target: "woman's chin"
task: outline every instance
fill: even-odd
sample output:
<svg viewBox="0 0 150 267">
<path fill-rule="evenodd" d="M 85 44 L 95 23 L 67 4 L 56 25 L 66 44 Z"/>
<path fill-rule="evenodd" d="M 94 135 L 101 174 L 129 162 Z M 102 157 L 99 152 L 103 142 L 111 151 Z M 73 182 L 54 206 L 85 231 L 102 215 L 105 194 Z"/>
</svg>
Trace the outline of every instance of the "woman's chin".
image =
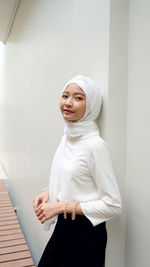
<svg viewBox="0 0 150 267">
<path fill-rule="evenodd" d="M 73 121 L 75 119 L 69 114 L 65 115 L 67 114 L 63 114 L 63 118 L 68 121 Z"/>
</svg>

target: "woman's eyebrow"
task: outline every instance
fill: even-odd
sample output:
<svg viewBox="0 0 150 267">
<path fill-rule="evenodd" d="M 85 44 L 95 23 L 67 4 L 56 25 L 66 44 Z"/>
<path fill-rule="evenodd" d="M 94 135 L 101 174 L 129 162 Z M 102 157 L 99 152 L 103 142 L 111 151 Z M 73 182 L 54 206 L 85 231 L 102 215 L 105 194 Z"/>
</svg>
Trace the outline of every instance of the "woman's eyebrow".
<svg viewBox="0 0 150 267">
<path fill-rule="evenodd" d="M 73 94 L 76 95 L 80 95 L 85 96 L 85 94 L 83 93 L 77 92 Z"/>
<path fill-rule="evenodd" d="M 80 92 L 75 92 L 74 95 L 80 95 L 85 96 L 85 94 Z M 69 94 L 69 92 L 67 91 L 62 92 L 65 93 Z"/>
</svg>

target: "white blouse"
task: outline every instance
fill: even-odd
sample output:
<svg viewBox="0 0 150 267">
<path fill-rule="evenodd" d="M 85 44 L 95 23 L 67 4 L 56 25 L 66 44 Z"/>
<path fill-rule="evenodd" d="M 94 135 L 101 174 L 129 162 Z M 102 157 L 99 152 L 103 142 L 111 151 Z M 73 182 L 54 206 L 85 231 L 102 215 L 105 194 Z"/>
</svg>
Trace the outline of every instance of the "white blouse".
<svg viewBox="0 0 150 267">
<path fill-rule="evenodd" d="M 114 173 L 107 144 L 100 136 L 98 131 L 94 131 L 83 136 L 79 138 L 72 138 L 68 137 L 65 149 L 64 157 L 61 163 L 60 173 L 60 183 L 59 190 L 58 201 L 75 201 L 79 202 L 82 210 L 84 214 L 91 222 L 95 226 L 98 224 L 111 219 L 121 214 L 121 199 L 120 194 Z"/>
</svg>

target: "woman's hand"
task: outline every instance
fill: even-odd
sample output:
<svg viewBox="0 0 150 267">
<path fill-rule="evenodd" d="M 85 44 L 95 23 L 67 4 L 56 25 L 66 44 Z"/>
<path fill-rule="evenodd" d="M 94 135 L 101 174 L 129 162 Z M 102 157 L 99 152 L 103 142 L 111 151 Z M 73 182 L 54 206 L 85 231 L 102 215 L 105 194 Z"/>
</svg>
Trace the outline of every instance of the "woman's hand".
<svg viewBox="0 0 150 267">
<path fill-rule="evenodd" d="M 48 202 L 49 198 L 49 190 L 48 189 L 44 191 L 33 199 L 33 205 L 34 211 L 36 214 L 36 212 L 40 205 Z"/>
<path fill-rule="evenodd" d="M 38 208 L 37 208 L 35 212 L 38 218 L 42 224 L 47 220 L 57 215 L 58 213 L 59 215 L 62 211 L 61 212 L 62 207 L 62 203 L 58 202 L 53 202 L 51 203 L 44 203 L 40 204 Z"/>
</svg>

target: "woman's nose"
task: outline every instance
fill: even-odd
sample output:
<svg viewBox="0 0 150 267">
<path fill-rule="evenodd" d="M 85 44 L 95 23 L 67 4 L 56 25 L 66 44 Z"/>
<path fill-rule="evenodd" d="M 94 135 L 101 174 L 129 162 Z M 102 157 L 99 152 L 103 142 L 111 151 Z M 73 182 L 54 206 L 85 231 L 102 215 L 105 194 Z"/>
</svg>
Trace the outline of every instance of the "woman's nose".
<svg viewBox="0 0 150 267">
<path fill-rule="evenodd" d="M 65 102 L 66 105 L 68 106 L 72 106 L 72 99 L 71 98 L 67 98 Z"/>
</svg>

